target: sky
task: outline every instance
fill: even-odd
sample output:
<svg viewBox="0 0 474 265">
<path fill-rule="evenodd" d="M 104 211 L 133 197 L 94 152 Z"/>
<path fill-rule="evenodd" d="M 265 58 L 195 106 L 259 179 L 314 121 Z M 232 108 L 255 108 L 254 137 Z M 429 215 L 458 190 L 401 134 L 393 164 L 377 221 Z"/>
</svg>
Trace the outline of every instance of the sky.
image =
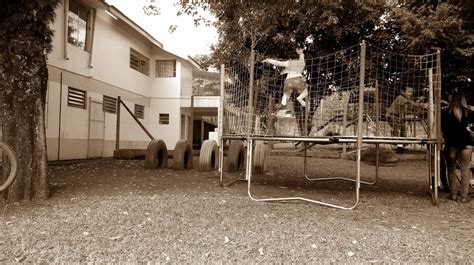
<svg viewBox="0 0 474 265">
<path fill-rule="evenodd" d="M 210 45 L 217 43 L 217 31 L 213 26 L 207 27 L 203 25 L 196 27 L 191 16 L 183 15 L 178 16 L 176 15 L 180 8 L 172 5 L 178 1 L 170 0 L 156 0 L 162 14 L 155 16 L 146 16 L 143 10 L 146 0 L 105 0 L 108 4 L 113 5 L 128 17 L 149 33 L 156 39 L 163 44 L 165 49 L 182 57 L 193 56 L 200 54 L 210 54 Z M 177 30 L 172 33 L 168 32 L 171 25 L 177 25 Z M 209 13 L 205 13 L 207 19 L 214 19 Z"/>
</svg>

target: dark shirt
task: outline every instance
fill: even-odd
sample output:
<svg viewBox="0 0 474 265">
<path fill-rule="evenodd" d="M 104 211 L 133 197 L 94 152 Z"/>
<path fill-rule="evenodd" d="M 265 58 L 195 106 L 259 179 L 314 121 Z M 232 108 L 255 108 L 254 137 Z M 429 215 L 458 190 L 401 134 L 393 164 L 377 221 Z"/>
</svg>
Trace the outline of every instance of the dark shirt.
<svg viewBox="0 0 474 265">
<path fill-rule="evenodd" d="M 455 116 L 454 113 L 450 112 L 446 109 L 442 111 L 441 122 L 441 127 L 446 145 L 452 147 L 463 147 L 469 145 L 473 145 L 470 131 L 468 129 L 469 124 L 474 123 L 474 112 L 469 111 L 467 116 L 463 115 L 460 122 Z"/>
</svg>

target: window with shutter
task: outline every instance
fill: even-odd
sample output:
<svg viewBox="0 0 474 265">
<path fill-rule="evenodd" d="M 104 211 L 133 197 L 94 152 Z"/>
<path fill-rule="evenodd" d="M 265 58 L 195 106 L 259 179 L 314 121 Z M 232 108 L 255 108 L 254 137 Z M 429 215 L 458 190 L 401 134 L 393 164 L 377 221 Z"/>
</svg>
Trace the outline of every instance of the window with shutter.
<svg viewBox="0 0 474 265">
<path fill-rule="evenodd" d="M 79 108 L 86 109 L 86 91 L 70 87 L 68 87 L 68 106 L 73 107 Z"/>
</svg>

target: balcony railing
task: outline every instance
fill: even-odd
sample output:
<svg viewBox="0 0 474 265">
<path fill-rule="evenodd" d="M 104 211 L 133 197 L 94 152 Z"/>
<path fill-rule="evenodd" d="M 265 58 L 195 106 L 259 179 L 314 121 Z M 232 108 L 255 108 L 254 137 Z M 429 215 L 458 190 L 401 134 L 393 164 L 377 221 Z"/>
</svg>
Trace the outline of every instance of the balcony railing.
<svg viewBox="0 0 474 265">
<path fill-rule="evenodd" d="M 194 96 L 220 96 L 220 73 L 216 72 L 211 72 L 195 70 L 193 73 L 193 79 L 192 90 Z"/>
</svg>

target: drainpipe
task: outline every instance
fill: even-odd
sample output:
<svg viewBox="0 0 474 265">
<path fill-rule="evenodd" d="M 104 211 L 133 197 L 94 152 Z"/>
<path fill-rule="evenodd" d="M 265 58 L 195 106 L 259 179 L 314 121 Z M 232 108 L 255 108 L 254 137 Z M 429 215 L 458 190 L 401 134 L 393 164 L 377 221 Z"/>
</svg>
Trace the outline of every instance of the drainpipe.
<svg viewBox="0 0 474 265">
<path fill-rule="evenodd" d="M 68 38 L 68 16 L 69 2 L 68 0 L 64 0 L 64 5 L 63 3 L 64 11 L 64 36 L 63 40 L 64 50 L 64 59 L 69 61 L 67 48 Z"/>
<path fill-rule="evenodd" d="M 59 117 L 58 136 L 58 144 L 57 159 L 59 162 L 60 158 L 61 140 L 61 128 L 62 110 L 62 94 L 63 76 L 63 72 L 61 72 L 60 75 L 60 88 L 59 107 Z"/>
<path fill-rule="evenodd" d="M 92 17 L 91 22 L 92 26 L 91 24 L 90 41 L 89 59 L 89 68 L 91 69 L 93 68 L 92 64 L 93 54 L 93 49 L 95 30 L 95 26 L 97 10 L 95 9 L 93 9 Z"/>
</svg>

